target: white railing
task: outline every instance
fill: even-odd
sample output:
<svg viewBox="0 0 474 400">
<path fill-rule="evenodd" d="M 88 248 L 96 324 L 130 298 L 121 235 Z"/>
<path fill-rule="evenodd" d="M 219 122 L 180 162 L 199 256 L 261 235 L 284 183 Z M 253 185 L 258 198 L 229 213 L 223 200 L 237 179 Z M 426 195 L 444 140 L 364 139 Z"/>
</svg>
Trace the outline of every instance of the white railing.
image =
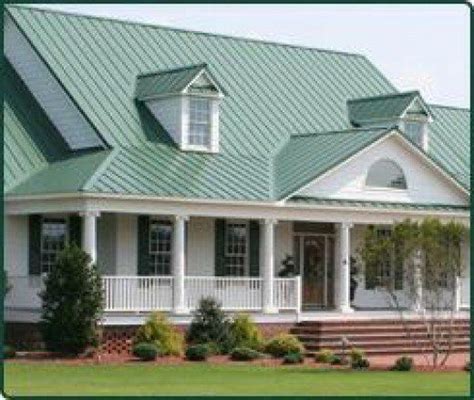
<svg viewBox="0 0 474 400">
<path fill-rule="evenodd" d="M 5 298 L 5 307 L 32 309 L 36 309 L 41 307 L 41 300 L 38 294 L 43 288 L 43 278 L 40 276 L 13 276 L 9 275 L 7 279 L 10 288 Z"/>
<path fill-rule="evenodd" d="M 293 310 L 300 311 L 301 287 L 301 279 L 299 276 L 294 278 L 274 278 L 274 288 L 273 299 L 274 305 L 277 309 L 284 310 Z"/>
<path fill-rule="evenodd" d="M 185 276 L 185 303 L 187 308 L 191 310 L 195 309 L 198 305 L 200 299 L 204 297 L 212 297 L 221 303 L 223 310 L 259 310 L 262 308 L 263 282 L 263 278 L 234 277 Z"/>
<path fill-rule="evenodd" d="M 171 310 L 172 306 L 173 292 L 173 277 L 169 276 L 103 276 L 102 280 L 104 291 L 105 311 L 159 311 L 157 310 L 167 311 Z"/>
</svg>

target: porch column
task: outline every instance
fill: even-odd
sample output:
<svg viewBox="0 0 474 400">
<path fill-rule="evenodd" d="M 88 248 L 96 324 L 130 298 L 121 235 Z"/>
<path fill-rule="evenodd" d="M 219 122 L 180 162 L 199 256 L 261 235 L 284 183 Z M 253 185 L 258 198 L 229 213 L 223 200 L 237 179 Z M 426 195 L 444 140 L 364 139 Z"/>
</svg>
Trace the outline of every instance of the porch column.
<svg viewBox="0 0 474 400">
<path fill-rule="evenodd" d="M 79 213 L 83 220 L 82 239 L 82 247 L 84 251 L 90 255 L 91 259 L 91 264 L 95 264 L 97 261 L 97 219 L 100 215 L 100 211 L 87 211 L 85 212 Z"/>
<path fill-rule="evenodd" d="M 186 314 L 188 311 L 185 304 L 185 265 L 186 261 L 185 246 L 185 224 L 188 219 L 188 216 L 177 215 L 175 217 L 173 233 L 173 252 L 172 256 L 173 272 L 174 283 L 173 286 L 173 312 L 176 314 Z"/>
<path fill-rule="evenodd" d="M 422 312 L 424 307 L 423 304 L 423 290 L 422 279 L 421 262 L 422 262 L 420 252 L 415 255 L 414 272 L 413 276 L 414 280 L 415 300 L 412 306 L 412 311 L 417 312 Z"/>
<path fill-rule="evenodd" d="M 353 310 L 350 305 L 350 229 L 353 225 L 351 223 L 343 222 L 338 228 L 340 252 L 338 259 L 339 263 L 339 270 L 338 277 L 339 283 L 337 287 L 338 291 L 336 307 L 339 312 L 346 313 L 351 313 Z"/>
<path fill-rule="evenodd" d="M 261 244 L 263 251 L 263 312 L 267 314 L 273 314 L 278 312 L 277 308 L 274 305 L 273 299 L 274 287 L 274 234 L 275 236 L 274 228 L 277 221 L 272 219 L 267 219 L 261 222 L 261 238 L 262 236 Z"/>
</svg>

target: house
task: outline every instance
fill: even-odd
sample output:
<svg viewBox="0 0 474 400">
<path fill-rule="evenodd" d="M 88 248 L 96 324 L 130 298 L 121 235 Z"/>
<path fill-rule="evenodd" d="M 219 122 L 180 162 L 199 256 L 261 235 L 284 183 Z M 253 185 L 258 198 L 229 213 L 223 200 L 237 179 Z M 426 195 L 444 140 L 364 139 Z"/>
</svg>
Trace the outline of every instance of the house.
<svg viewBox="0 0 474 400">
<path fill-rule="evenodd" d="M 9 5 L 5 12 L 5 92 L 4 117 L 5 263 L 12 289 L 5 299 L 5 320 L 18 323 L 36 322 L 39 317 L 41 277 L 49 272 L 60 250 L 74 241 L 90 254 L 103 276 L 106 326 L 134 326 L 153 310 L 167 311 L 176 322 L 186 322 L 201 296 L 215 296 L 227 311 L 251 311 L 260 323 L 288 323 L 330 314 L 339 318 L 360 315 L 383 315 L 391 304 L 377 284 L 381 279 L 393 280 L 403 305 L 410 309 L 394 265 L 382 265 L 370 276 L 361 269 L 353 300 L 350 291 L 350 258 L 355 255 L 369 224 L 385 235 L 394 221 L 432 216 L 470 225 L 470 110 L 426 103 L 419 91 L 399 92 L 365 56 L 51 11 Z M 469 271 L 458 279 L 455 312 L 469 308 Z M 284 260 L 295 262 L 295 276 L 281 276 Z M 464 263 L 469 266 L 469 241 L 461 248 Z"/>
</svg>

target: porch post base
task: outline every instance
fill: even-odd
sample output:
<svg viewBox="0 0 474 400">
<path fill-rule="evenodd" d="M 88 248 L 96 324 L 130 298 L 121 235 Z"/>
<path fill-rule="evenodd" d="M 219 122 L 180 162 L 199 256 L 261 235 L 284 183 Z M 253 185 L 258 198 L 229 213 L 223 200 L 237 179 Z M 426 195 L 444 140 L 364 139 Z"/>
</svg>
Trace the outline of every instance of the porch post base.
<svg viewBox="0 0 474 400">
<path fill-rule="evenodd" d="M 176 308 L 172 310 L 172 313 L 175 315 L 186 315 L 190 314 L 190 310 L 186 308 Z"/>
<path fill-rule="evenodd" d="M 354 312 L 354 309 L 352 307 L 348 306 L 340 306 L 336 308 L 337 311 L 344 314 L 349 314 Z"/>
<path fill-rule="evenodd" d="M 264 314 L 277 314 L 278 312 L 278 308 L 272 307 L 264 307 L 262 311 L 263 311 Z"/>
</svg>

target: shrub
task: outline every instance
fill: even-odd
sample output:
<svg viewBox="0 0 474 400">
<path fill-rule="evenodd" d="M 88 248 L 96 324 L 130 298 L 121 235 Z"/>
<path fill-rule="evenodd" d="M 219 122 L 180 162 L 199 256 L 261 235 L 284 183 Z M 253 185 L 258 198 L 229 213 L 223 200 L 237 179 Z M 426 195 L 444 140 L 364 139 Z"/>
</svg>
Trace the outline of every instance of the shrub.
<svg viewBox="0 0 474 400">
<path fill-rule="evenodd" d="M 262 336 L 258 328 L 255 323 L 251 320 L 250 316 L 245 314 L 240 314 L 235 317 L 230 327 L 231 346 L 234 348 L 239 347 L 245 347 L 253 349 L 259 351 L 262 349 L 263 341 Z"/>
<path fill-rule="evenodd" d="M 331 365 L 343 365 L 344 363 L 344 361 L 340 356 L 334 355 L 331 361 L 330 362 Z"/>
<path fill-rule="evenodd" d="M 351 362 L 357 361 L 365 358 L 365 353 L 363 350 L 355 348 L 352 348 L 349 354 L 349 359 L 350 357 Z"/>
<path fill-rule="evenodd" d="M 464 370 L 468 372 L 472 371 L 471 370 L 471 365 L 470 361 L 467 361 L 464 367 Z"/>
<path fill-rule="evenodd" d="M 301 343 L 298 338 L 290 334 L 280 334 L 271 339 L 267 343 L 265 346 L 265 352 L 275 357 L 283 357 L 287 354 L 291 352 L 296 352 L 303 353 L 304 349 Z"/>
<path fill-rule="evenodd" d="M 261 353 L 253 349 L 245 347 L 238 347 L 234 349 L 233 349 L 230 355 L 232 360 L 237 361 L 248 361 L 256 359 L 261 357 Z"/>
<path fill-rule="evenodd" d="M 187 332 L 186 339 L 189 344 L 200 344 L 215 343 L 218 347 L 220 353 L 227 353 L 231 347 L 230 322 L 226 315 L 222 310 L 220 304 L 214 299 L 210 297 L 200 299 L 198 308 L 195 312 L 191 323 Z"/>
<path fill-rule="evenodd" d="M 332 351 L 328 349 L 323 349 L 321 350 L 315 354 L 315 361 L 321 363 L 332 363 L 333 360 L 335 356 L 333 352 L 334 351 Z"/>
<path fill-rule="evenodd" d="M 403 356 L 403 357 L 398 358 L 395 363 L 391 368 L 391 370 L 396 371 L 409 371 L 413 369 L 413 359 L 410 357 Z"/>
<path fill-rule="evenodd" d="M 207 344 L 199 344 L 188 347 L 185 354 L 187 359 L 191 361 L 204 361 L 208 358 L 209 354 L 209 348 Z"/>
<path fill-rule="evenodd" d="M 47 350 L 73 354 L 78 354 L 82 352 L 88 347 L 94 347 L 98 345 L 99 339 L 99 333 L 97 326 L 102 310 L 102 287 L 101 280 L 95 265 L 91 266 L 89 255 L 75 245 L 65 247 L 60 254 L 55 265 L 45 279 L 45 288 L 40 295 L 42 302 L 42 310 L 40 327 Z"/>
<path fill-rule="evenodd" d="M 172 326 L 166 317 L 163 313 L 152 313 L 146 322 L 138 329 L 133 341 L 134 344 L 143 343 L 151 343 L 156 345 L 160 349 L 161 355 L 181 355 L 183 351 L 183 336 L 176 330 Z"/>
<path fill-rule="evenodd" d="M 16 352 L 14 348 L 12 346 L 8 345 L 4 345 L 4 348 L 3 353 L 4 359 L 14 358 L 16 356 Z"/>
<path fill-rule="evenodd" d="M 368 369 L 370 365 L 369 360 L 365 358 L 361 358 L 359 359 L 353 360 L 351 364 L 352 369 L 362 370 L 363 369 Z"/>
<path fill-rule="evenodd" d="M 137 343 L 139 344 L 135 344 L 132 350 L 133 355 L 139 358 L 143 361 L 152 361 L 156 359 L 160 352 L 159 348 L 154 344 L 152 343 Z"/>
<path fill-rule="evenodd" d="M 284 364 L 294 364 L 303 363 L 304 359 L 304 357 L 302 353 L 298 352 L 289 352 L 284 356 L 283 361 Z"/>
</svg>

